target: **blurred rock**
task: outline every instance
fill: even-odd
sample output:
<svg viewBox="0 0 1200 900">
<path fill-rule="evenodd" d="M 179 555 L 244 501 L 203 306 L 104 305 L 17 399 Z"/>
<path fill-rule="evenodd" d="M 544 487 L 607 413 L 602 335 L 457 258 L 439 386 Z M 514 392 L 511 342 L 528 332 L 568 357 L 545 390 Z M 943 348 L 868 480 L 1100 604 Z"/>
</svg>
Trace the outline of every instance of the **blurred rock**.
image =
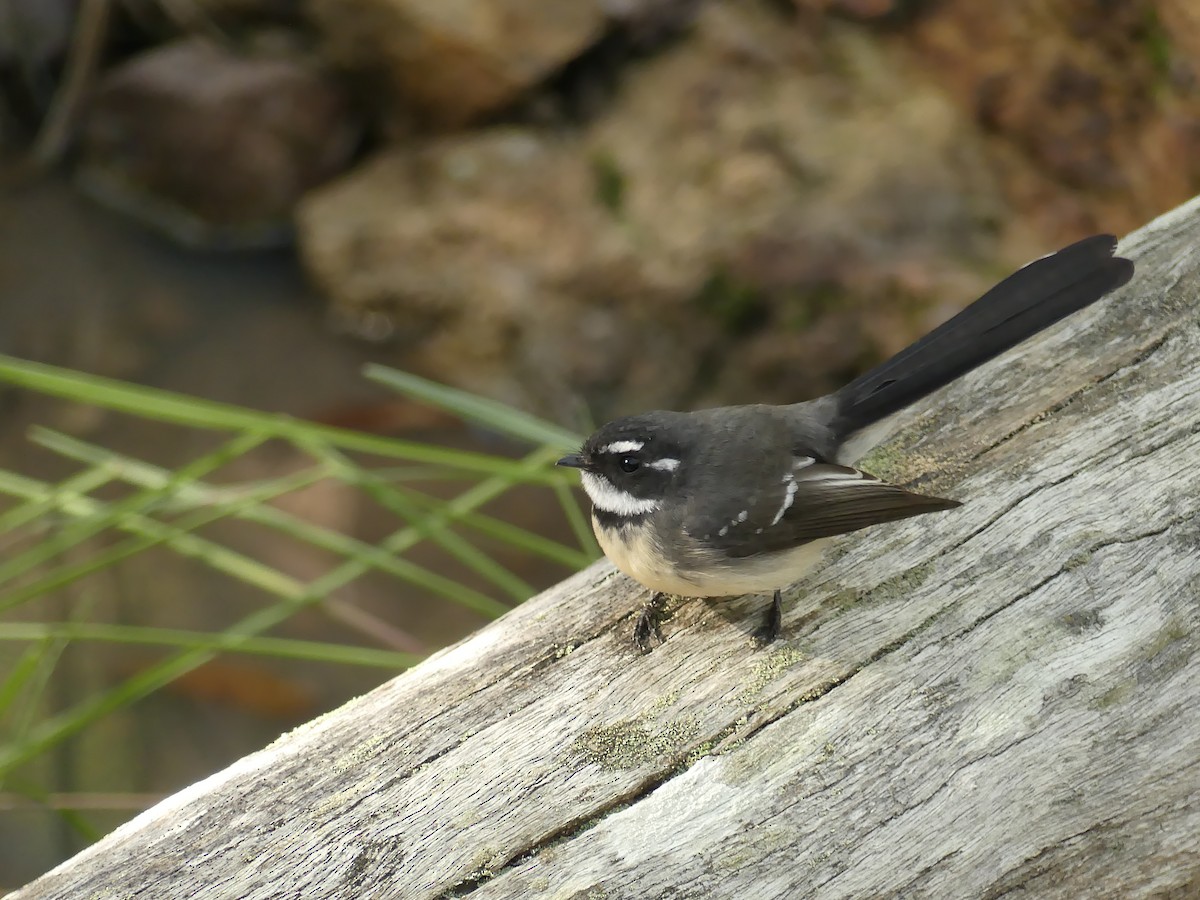
<svg viewBox="0 0 1200 900">
<path fill-rule="evenodd" d="M 0 92 L 0 160 L 15 150 L 18 144 L 17 136 L 18 132 L 17 119 L 10 109 L 5 96 Z"/>
<path fill-rule="evenodd" d="M 445 138 L 383 156 L 305 200 L 298 219 L 303 252 L 311 273 L 333 299 L 335 312 L 348 322 L 364 322 L 375 338 L 388 332 L 405 352 L 405 366 L 522 406 L 563 411 L 574 386 L 634 390 L 652 380 L 665 397 L 685 390 L 695 368 L 685 355 L 692 339 L 680 340 L 671 331 L 687 324 L 675 299 L 677 274 L 671 271 L 657 287 L 629 236 L 594 197 L 594 180 L 583 145 L 535 131 L 513 128 Z M 664 373 L 659 362 L 675 361 L 675 372 Z"/>
<path fill-rule="evenodd" d="M 299 23 L 302 18 L 301 0 L 176 0 L 164 3 L 160 0 L 120 0 L 121 7 L 138 23 L 153 33 L 161 33 L 167 25 L 167 31 L 205 34 L 248 26 Z"/>
<path fill-rule="evenodd" d="M 792 0 L 797 8 L 812 13 L 837 15 L 849 19 L 873 23 L 893 24 L 916 15 L 923 5 L 928 5 L 928 0 Z"/>
<path fill-rule="evenodd" d="M 1194 77 L 1200 65 L 1200 7 L 1192 0 L 1159 0 L 1156 4 L 1161 32 L 1148 35 L 1149 41 L 1157 41 L 1176 45 Z M 1152 47 L 1152 51 L 1164 49 Z"/>
<path fill-rule="evenodd" d="M 327 58 L 340 67 L 366 75 L 374 89 L 383 92 L 380 107 L 410 104 L 425 121 L 444 127 L 458 126 L 511 104 L 523 92 L 584 51 L 604 33 L 606 19 L 597 0 L 435 0 L 308 0 L 308 11 L 324 38 Z"/>
<path fill-rule="evenodd" d="M 50 103 L 56 87 L 56 72 L 69 47 L 79 0 L 0 0 L 0 152 L 11 151 L 26 142 Z"/>
<path fill-rule="evenodd" d="M 650 50 L 679 35 L 688 29 L 695 19 L 703 0 L 600 0 L 600 5 L 609 21 L 635 49 Z"/>
<path fill-rule="evenodd" d="M 931 325 L 922 297 L 942 316 L 987 284 L 968 261 L 985 256 L 1004 211 L 967 121 L 948 100 L 852 26 L 833 23 L 820 54 L 775 6 L 733 1 L 706 3 L 687 42 L 637 65 L 611 107 L 585 130 L 569 134 L 512 127 L 403 145 L 305 199 L 298 221 L 305 263 L 343 321 L 360 322 L 376 336 L 391 330 L 404 367 L 570 421 L 580 394 L 601 417 L 621 410 L 728 400 L 794 400 L 822 390 Z"/>
<path fill-rule="evenodd" d="M 657 51 L 686 34 L 698 13 L 703 0 L 601 0 L 609 26 L 604 36 L 555 72 L 552 76 L 521 96 L 515 105 L 505 109 L 505 121 L 542 125 L 551 127 L 589 122 L 608 107 L 619 90 L 625 75 L 638 59 Z"/>
<path fill-rule="evenodd" d="M 329 77 L 301 59 L 246 57 L 201 39 L 187 39 L 146 52 L 105 74 L 83 121 L 78 181 L 90 194 L 189 245 L 223 248 L 266 246 L 288 241 L 292 208 L 303 193 L 344 169 L 356 145 L 360 128 L 341 91 Z"/>
<path fill-rule="evenodd" d="M 297 20 L 301 14 L 301 0 L 190 0 L 185 4 L 173 4 L 180 7 L 190 6 L 198 10 L 201 14 L 210 16 L 217 21 L 229 21 L 276 22 Z"/>
<path fill-rule="evenodd" d="M 1194 76 L 1199 39 L 1194 27 L 1200 20 L 1194 0 L 1118 3 L 1107 0 L 1014 0 L 1001 4 L 980 4 L 972 0 L 941 0 L 916 24 L 910 36 L 915 58 L 991 136 L 990 149 L 1005 192 L 1045 233 L 1071 237 L 1092 230 L 1127 231 L 1200 191 L 1200 96 Z"/>
<path fill-rule="evenodd" d="M 62 56 L 69 42 L 79 0 L 0 0 L 0 68 L 12 66 L 27 70 L 34 67 L 44 66 Z"/>
</svg>

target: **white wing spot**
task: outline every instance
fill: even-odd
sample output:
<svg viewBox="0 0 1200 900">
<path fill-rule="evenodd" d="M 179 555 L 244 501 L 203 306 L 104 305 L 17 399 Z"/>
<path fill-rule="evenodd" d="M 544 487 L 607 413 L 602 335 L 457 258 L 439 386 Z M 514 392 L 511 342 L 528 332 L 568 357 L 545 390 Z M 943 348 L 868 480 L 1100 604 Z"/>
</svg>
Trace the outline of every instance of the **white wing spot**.
<svg viewBox="0 0 1200 900">
<path fill-rule="evenodd" d="M 730 529 L 746 521 L 748 517 L 748 510 L 742 510 L 736 517 L 732 519 L 718 531 L 719 536 L 723 537 L 727 535 Z"/>
<path fill-rule="evenodd" d="M 869 476 L 858 470 L 845 471 L 833 470 L 831 471 L 822 471 L 807 475 L 802 476 L 804 480 L 813 481 L 839 481 L 848 483 L 866 481 L 873 481 L 877 480 L 873 476 Z"/>
<path fill-rule="evenodd" d="M 773 520 L 770 524 L 774 526 L 781 520 L 783 516 L 793 503 L 795 495 L 798 489 L 798 484 L 793 475 L 790 473 L 782 479 L 786 486 L 786 493 L 783 501 Z"/>
<path fill-rule="evenodd" d="M 599 453 L 616 454 L 627 453 L 639 451 L 644 447 L 644 443 L 640 441 L 625 440 L 612 443 L 600 449 Z"/>
<path fill-rule="evenodd" d="M 793 457 L 793 470 L 798 470 L 815 464 L 815 458 L 808 456 Z"/>
</svg>

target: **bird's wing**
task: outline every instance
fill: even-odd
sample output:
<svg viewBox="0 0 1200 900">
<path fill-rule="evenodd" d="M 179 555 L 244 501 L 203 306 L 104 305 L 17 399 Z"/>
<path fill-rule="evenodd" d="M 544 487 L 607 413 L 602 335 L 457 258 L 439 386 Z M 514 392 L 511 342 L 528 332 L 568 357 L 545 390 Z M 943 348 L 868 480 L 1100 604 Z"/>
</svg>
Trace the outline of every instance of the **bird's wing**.
<svg viewBox="0 0 1200 900">
<path fill-rule="evenodd" d="M 690 514 L 683 523 L 688 532 L 711 548 L 730 557 L 741 558 L 789 549 L 819 538 L 846 533 L 877 524 L 959 506 L 957 501 L 917 494 L 887 483 L 856 468 L 815 461 L 810 457 L 797 457 L 791 469 L 752 496 L 737 495 L 706 515 Z"/>
</svg>

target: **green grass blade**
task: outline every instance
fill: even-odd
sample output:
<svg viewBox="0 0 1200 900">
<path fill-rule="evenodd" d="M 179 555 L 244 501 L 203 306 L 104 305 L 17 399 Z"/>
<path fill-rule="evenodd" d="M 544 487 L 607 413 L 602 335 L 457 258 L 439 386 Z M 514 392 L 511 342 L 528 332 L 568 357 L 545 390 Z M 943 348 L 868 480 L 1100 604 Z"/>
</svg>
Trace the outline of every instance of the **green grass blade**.
<svg viewBox="0 0 1200 900">
<path fill-rule="evenodd" d="M 600 556 L 600 550 L 587 517 L 580 506 L 575 494 L 565 485 L 557 485 L 553 488 L 575 537 L 583 551 L 589 558 L 589 562 Z"/>
<path fill-rule="evenodd" d="M 137 645 L 170 646 L 192 649 L 226 651 L 263 656 L 398 670 L 410 667 L 420 661 L 421 656 L 396 651 L 302 640 L 270 637 L 247 637 L 229 641 L 222 633 L 207 633 L 185 630 L 97 623 L 0 623 L 0 641 L 22 642 L 71 641 L 112 642 Z"/>
<path fill-rule="evenodd" d="M 364 370 L 365 376 L 405 395 L 448 411 L 465 420 L 472 421 L 502 433 L 536 444 L 550 445 L 565 449 L 578 447 L 583 439 L 581 435 L 530 414 L 493 400 L 377 364 L 368 364 Z"/>
<path fill-rule="evenodd" d="M 174 471 L 78 439 L 48 428 L 36 426 L 30 432 L 32 442 L 68 459 L 110 472 L 110 478 L 153 492 L 162 493 L 166 487 L 174 486 L 169 495 L 164 495 L 161 507 L 168 508 L 194 509 L 201 506 L 230 507 L 241 504 L 247 497 L 272 498 L 303 489 L 329 477 L 329 470 L 321 464 L 298 470 L 279 477 L 229 485 L 212 485 L 199 479 L 178 483 Z M 247 513 L 257 508 L 252 506 L 240 512 Z"/>
<path fill-rule="evenodd" d="M 18 704 L 14 695 L 14 704 L 6 710 L 8 723 L 5 731 L 11 735 L 10 740 L 19 740 L 33 729 L 39 706 L 39 699 L 44 693 L 61 656 L 67 645 L 65 640 L 51 639 L 39 643 L 36 649 L 36 656 L 23 680 L 24 692 Z"/>
<path fill-rule="evenodd" d="M 479 475 L 505 475 L 533 483 L 553 484 L 563 476 L 548 467 L 537 470 L 525 470 L 519 463 L 484 454 L 404 441 L 307 422 L 279 414 L 273 414 L 71 371 L 63 368 L 18 359 L 0 354 L 0 380 L 46 394 L 134 415 L 143 418 L 203 429 L 251 432 L 292 441 L 319 440 L 331 446 L 373 454 L 385 458 L 400 458 L 437 467 L 449 467 Z"/>
<path fill-rule="evenodd" d="M 217 651 L 209 649 L 185 650 L 143 671 L 119 685 L 37 724 L 24 739 L 0 745 L 0 782 L 10 772 L 109 713 L 135 702 L 212 659 Z M 349 560 L 309 584 L 300 596 L 277 602 L 246 617 L 225 630 L 226 650 L 236 646 L 239 641 L 261 634 L 292 616 L 299 607 L 315 601 L 360 576 L 367 568 L 361 560 Z M 506 480 L 495 477 L 484 480 L 431 514 L 430 522 L 439 527 L 447 525 L 457 517 L 489 502 L 505 491 L 510 483 Z M 392 553 L 402 553 L 422 539 L 420 533 L 406 526 L 387 537 L 379 546 Z M 517 465 L 532 468 L 546 465 L 554 452 L 542 447 L 527 456 Z"/>
<path fill-rule="evenodd" d="M 483 534 L 509 544 L 518 549 L 537 555 L 575 571 L 591 563 L 594 558 L 572 547 L 497 518 L 479 512 L 469 512 L 459 516 L 459 521 Z M 443 502 L 423 495 L 414 495 L 415 502 L 434 509 Z"/>
<path fill-rule="evenodd" d="M 330 466 L 339 478 L 360 488 L 382 506 L 404 520 L 424 538 L 436 543 L 463 564 L 489 580 L 520 603 L 534 593 L 533 588 L 462 537 L 440 525 L 431 524 L 428 515 L 410 496 L 410 492 L 396 485 L 392 485 L 353 465 L 336 449 L 313 442 L 306 442 L 304 449 Z"/>
<path fill-rule="evenodd" d="M 12 473 L 0 469 L 0 493 L 24 498 L 25 502 L 0 515 L 0 537 L 52 514 L 58 505 L 62 496 L 87 494 L 112 481 L 116 474 L 104 464 L 73 475 L 56 485 L 50 485 Z"/>
<path fill-rule="evenodd" d="M 156 489 L 145 489 L 115 503 L 91 507 L 93 514 L 81 517 L 38 544 L 0 564 L 0 585 L 34 568 L 46 564 L 67 550 L 79 545 L 103 531 L 119 525 L 125 517 L 137 514 L 141 509 L 159 502 L 180 484 L 194 480 L 222 466 L 261 443 L 264 438 L 255 434 L 238 435 L 216 450 L 201 457 L 173 472 L 168 483 Z M 86 498 L 78 494 L 65 494 L 64 507 L 77 506 Z"/>
<path fill-rule="evenodd" d="M 169 525 L 137 514 L 125 514 L 114 527 L 136 536 L 82 561 L 53 569 L 33 582 L 0 594 L 0 611 L 76 581 L 115 562 L 159 544 L 166 544 L 182 555 L 202 560 L 210 567 L 276 596 L 295 599 L 303 594 L 303 585 L 291 577 L 242 554 L 189 533 L 211 522 L 227 516 L 240 505 L 252 505 L 268 499 L 269 491 L 265 488 L 226 506 L 202 509 Z M 78 498 L 68 510 L 93 520 L 101 516 L 105 504 L 91 498 Z"/>
<path fill-rule="evenodd" d="M 480 482 L 424 517 L 422 530 L 407 524 L 378 543 L 381 550 L 398 555 L 402 554 L 424 539 L 425 533 L 431 529 L 442 529 L 448 527 L 461 517 L 492 501 L 509 489 L 511 482 L 506 478 L 493 477 Z M 352 560 L 312 582 L 311 589 L 329 592 L 361 574 L 361 562 Z M 519 464 L 523 467 L 536 468 L 545 465 L 552 456 L 552 451 L 542 448 L 529 453 Z"/>
<path fill-rule="evenodd" d="M 162 544 L 265 591 L 276 600 L 218 634 L 85 622 L 0 624 L 0 640 L 33 642 L 0 684 L 0 708 L 25 721 L 0 746 L 0 778 L 101 718 L 140 699 L 225 651 L 398 669 L 413 662 L 412 654 L 266 637 L 263 633 L 374 568 L 496 616 L 505 605 L 398 557 L 421 541 L 432 540 L 517 600 L 530 595 L 532 588 L 454 530 L 459 523 L 480 533 L 575 568 L 587 560 L 581 552 L 477 511 L 519 482 L 565 489 L 570 474 L 554 470 L 551 464 L 566 448 L 578 445 L 579 436 L 532 416 L 397 373 L 392 386 L 488 427 L 543 446 L 519 461 L 366 435 L 0 356 L 0 380 L 71 400 L 165 422 L 237 434 L 227 445 L 173 473 L 45 431 L 34 438 L 44 446 L 93 466 L 55 486 L 0 472 L 0 491 L 20 498 L 18 505 L 0 515 L 0 537 L 11 531 L 21 552 L 10 555 L 0 548 L 0 575 L 9 578 L 9 592 L 0 596 L 0 608 L 71 583 L 125 556 Z M 124 681 L 38 722 L 30 714 L 42 714 L 44 682 L 56 668 L 57 655 L 69 640 L 114 641 L 179 649 Z M 376 547 L 310 523 L 265 502 L 322 477 L 340 477 L 407 521 Z M 192 532 L 224 516 L 247 519 L 344 558 L 308 585 Z M 272 437 L 288 441 L 302 448 L 323 447 L 318 466 L 299 475 L 231 487 L 204 484 L 200 478 Z M 408 479 L 483 478 L 449 502 L 403 486 Z M 110 530 L 130 536 L 86 559 L 62 556 Z M 404 462 L 390 471 L 365 472 L 342 455 L 349 450 Z M 96 498 L 93 491 L 117 478 L 136 487 L 132 495 L 109 503 Z M 36 533 L 56 516 L 68 522 L 45 538 Z"/>
<path fill-rule="evenodd" d="M 501 615 L 509 608 L 486 595 L 410 561 L 388 554 L 371 545 L 335 531 L 315 525 L 275 507 L 262 505 L 245 505 L 240 491 L 225 487 L 218 488 L 197 482 L 180 486 L 175 495 L 177 501 L 196 507 L 225 508 L 231 517 L 253 522 L 343 557 L 356 557 L 369 562 L 372 567 L 468 607 L 490 617 Z M 170 471 L 150 464 L 124 457 L 56 432 L 40 429 L 34 435 L 35 441 L 69 458 L 92 464 L 108 464 L 118 469 L 128 482 L 146 488 L 160 488 L 169 481 Z M 310 484 L 327 476 L 327 470 L 323 466 L 300 477 L 300 473 L 275 483 L 263 483 L 258 490 L 269 487 L 281 493 Z M 237 506 L 230 506 L 229 497 L 237 498 Z"/>
<path fill-rule="evenodd" d="M 54 639 L 48 638 L 40 641 L 26 650 L 17 661 L 12 670 L 0 685 L 0 722 L 3 722 L 16 702 L 22 690 L 35 675 L 44 656 L 51 648 Z"/>
</svg>

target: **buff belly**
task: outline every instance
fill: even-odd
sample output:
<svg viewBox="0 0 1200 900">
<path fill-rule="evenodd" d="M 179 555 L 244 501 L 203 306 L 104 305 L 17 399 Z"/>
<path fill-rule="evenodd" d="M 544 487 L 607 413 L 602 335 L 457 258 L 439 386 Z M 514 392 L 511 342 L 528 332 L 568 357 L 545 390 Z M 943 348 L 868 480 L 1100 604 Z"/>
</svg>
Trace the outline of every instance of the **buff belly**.
<svg viewBox="0 0 1200 900">
<path fill-rule="evenodd" d="M 592 516 L 593 530 L 604 553 L 619 570 L 653 591 L 689 597 L 721 597 L 773 591 L 791 584 L 805 575 L 821 557 L 825 541 L 817 540 L 786 551 L 730 560 L 696 546 L 687 553 L 689 560 L 685 566 L 668 558 L 649 529 L 644 527 L 605 528 Z"/>
</svg>

